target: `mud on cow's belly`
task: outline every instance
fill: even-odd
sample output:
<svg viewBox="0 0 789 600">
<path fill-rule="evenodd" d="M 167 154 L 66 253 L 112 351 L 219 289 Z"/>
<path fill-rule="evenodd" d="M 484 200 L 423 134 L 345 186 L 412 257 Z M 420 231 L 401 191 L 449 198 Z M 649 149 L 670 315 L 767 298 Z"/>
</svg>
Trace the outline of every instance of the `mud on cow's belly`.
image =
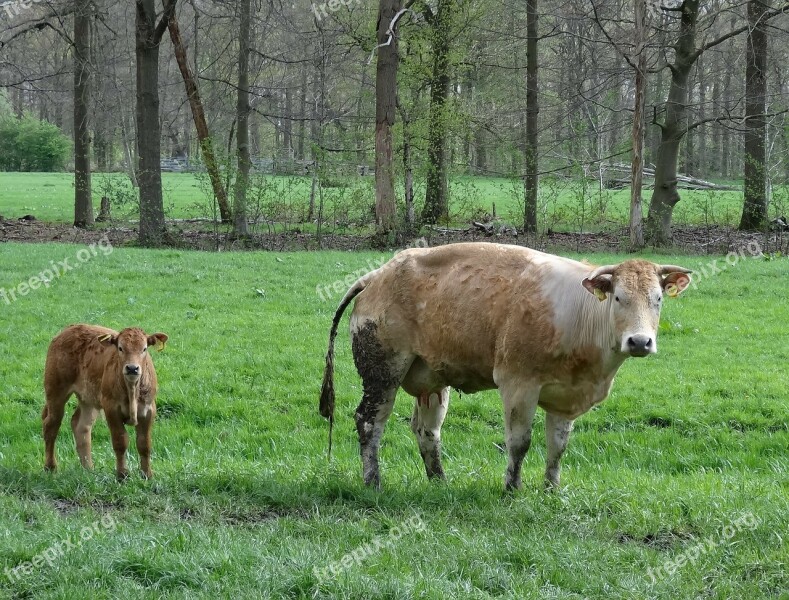
<svg viewBox="0 0 789 600">
<path fill-rule="evenodd" d="M 539 406 L 548 412 L 560 415 L 566 418 L 574 419 L 583 414 L 604 400 L 608 391 L 608 386 L 592 384 L 572 385 L 557 383 L 543 385 L 539 399 Z"/>
</svg>

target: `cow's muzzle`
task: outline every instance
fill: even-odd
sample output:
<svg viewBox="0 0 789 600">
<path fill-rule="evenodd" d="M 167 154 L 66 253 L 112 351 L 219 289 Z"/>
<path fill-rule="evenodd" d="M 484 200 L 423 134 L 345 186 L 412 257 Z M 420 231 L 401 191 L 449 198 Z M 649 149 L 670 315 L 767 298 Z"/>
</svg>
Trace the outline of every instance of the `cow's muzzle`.
<svg viewBox="0 0 789 600">
<path fill-rule="evenodd" d="M 623 350 L 632 357 L 644 357 L 656 353 L 656 342 L 652 336 L 641 334 L 637 334 L 626 337 L 626 338 Z"/>
<path fill-rule="evenodd" d="M 127 364 L 124 368 L 124 376 L 128 379 L 135 380 L 140 377 L 141 369 L 139 365 Z"/>
</svg>

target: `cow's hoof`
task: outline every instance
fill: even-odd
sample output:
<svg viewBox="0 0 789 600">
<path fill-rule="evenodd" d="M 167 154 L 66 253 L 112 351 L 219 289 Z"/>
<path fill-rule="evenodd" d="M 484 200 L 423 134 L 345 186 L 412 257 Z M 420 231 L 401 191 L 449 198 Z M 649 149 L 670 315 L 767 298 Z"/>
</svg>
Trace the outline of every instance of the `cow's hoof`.
<svg viewBox="0 0 789 600">
<path fill-rule="evenodd" d="M 116 478 L 118 482 L 124 482 L 128 479 L 129 475 L 128 471 L 117 471 L 116 474 Z"/>
<path fill-rule="evenodd" d="M 559 492 L 561 488 L 560 483 L 558 479 L 547 479 L 547 477 L 544 481 L 544 490 L 549 493 L 555 493 Z"/>
<path fill-rule="evenodd" d="M 511 493 L 521 489 L 522 485 L 520 478 L 515 480 L 507 481 L 505 482 L 504 491 L 508 493 Z"/>
<path fill-rule="evenodd" d="M 55 464 L 45 464 L 44 469 L 46 472 L 53 473 L 57 470 L 57 465 Z"/>
<path fill-rule="evenodd" d="M 146 471 L 141 471 L 141 475 L 144 479 L 148 480 L 152 478 L 153 474 L 151 470 Z"/>
<path fill-rule="evenodd" d="M 375 488 L 373 489 L 380 490 L 381 488 L 381 483 L 379 474 L 376 473 L 365 476 L 364 480 L 365 486 Z"/>
</svg>

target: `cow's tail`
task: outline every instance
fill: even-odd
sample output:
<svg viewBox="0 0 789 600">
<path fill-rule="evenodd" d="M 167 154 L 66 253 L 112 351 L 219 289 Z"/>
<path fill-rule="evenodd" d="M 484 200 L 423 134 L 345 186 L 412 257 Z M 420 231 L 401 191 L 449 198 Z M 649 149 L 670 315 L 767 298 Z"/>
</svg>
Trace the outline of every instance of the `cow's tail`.
<svg viewBox="0 0 789 600">
<path fill-rule="evenodd" d="M 334 366 L 334 345 L 339 323 L 345 310 L 350 303 L 366 286 L 369 279 L 369 275 L 359 279 L 347 292 L 340 303 L 334 315 L 330 332 L 328 349 L 319 405 L 319 414 L 329 420 L 328 456 L 331 456 L 335 401 L 335 396 L 333 376 Z"/>
</svg>

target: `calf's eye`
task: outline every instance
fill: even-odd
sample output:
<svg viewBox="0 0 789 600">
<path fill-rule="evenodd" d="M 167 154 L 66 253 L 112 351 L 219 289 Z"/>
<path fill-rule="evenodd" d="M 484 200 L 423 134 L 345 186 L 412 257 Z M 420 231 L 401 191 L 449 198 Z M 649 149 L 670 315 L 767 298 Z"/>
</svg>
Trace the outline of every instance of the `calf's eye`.
<svg viewBox="0 0 789 600">
<path fill-rule="evenodd" d="M 120 346 L 118 346 L 118 351 L 122 353 L 123 352 L 123 348 Z"/>
</svg>

